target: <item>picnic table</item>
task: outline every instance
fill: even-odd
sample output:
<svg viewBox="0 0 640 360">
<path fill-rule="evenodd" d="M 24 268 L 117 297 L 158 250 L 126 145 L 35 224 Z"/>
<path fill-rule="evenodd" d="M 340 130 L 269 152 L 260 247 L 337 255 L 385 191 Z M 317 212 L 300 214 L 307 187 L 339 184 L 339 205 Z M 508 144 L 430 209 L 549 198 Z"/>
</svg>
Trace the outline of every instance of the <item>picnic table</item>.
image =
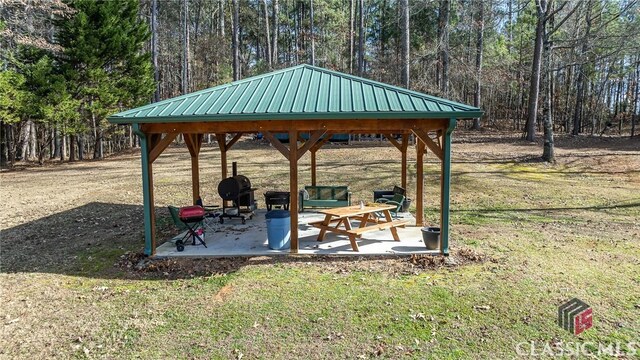
<svg viewBox="0 0 640 360">
<path fill-rule="evenodd" d="M 398 236 L 396 227 L 403 227 L 410 222 L 407 220 L 393 220 L 390 211 L 398 207 L 394 205 L 376 204 L 368 204 L 361 208 L 359 205 L 321 210 L 319 212 L 325 214 L 324 220 L 308 223 L 313 226 L 321 230 L 316 240 L 323 241 L 327 231 L 348 236 L 352 247 L 354 251 L 359 251 L 356 239 L 361 237 L 364 233 L 377 230 L 390 229 L 390 230 L 395 241 L 400 241 Z M 354 220 L 359 221 L 359 226 L 355 227 L 351 224 Z M 382 214 L 384 218 L 377 216 L 377 214 Z"/>
</svg>

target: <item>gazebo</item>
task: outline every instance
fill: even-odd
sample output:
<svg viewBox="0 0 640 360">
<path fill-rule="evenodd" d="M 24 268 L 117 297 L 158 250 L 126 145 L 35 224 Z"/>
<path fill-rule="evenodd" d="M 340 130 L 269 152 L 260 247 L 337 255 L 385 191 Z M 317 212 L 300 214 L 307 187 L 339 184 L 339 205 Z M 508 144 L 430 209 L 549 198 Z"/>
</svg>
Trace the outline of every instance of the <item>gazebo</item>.
<svg viewBox="0 0 640 360">
<path fill-rule="evenodd" d="M 182 133 L 191 157 L 193 203 L 199 197 L 199 156 L 204 134 L 215 134 L 220 148 L 222 178 L 226 178 L 228 169 L 225 155 L 243 134 L 260 132 L 289 161 L 291 232 L 291 253 L 298 253 L 298 160 L 308 151 L 311 156 L 311 183 L 316 186 L 316 153 L 335 133 L 382 133 L 401 153 L 401 185 L 407 189 L 407 154 L 410 135 L 415 135 L 417 157 L 416 192 L 416 226 L 422 226 L 424 214 L 424 181 L 423 158 L 428 148 L 441 162 L 440 254 L 448 255 L 451 146 L 451 135 L 459 119 L 479 118 L 483 112 L 478 108 L 394 86 L 310 65 L 299 65 L 168 99 L 112 115 L 108 120 L 114 124 L 130 124 L 140 139 L 141 150 L 144 214 L 145 255 L 155 256 L 156 244 L 153 181 L 153 163 L 178 135 Z M 288 145 L 275 138 L 277 133 L 287 133 L 290 140 Z M 308 133 L 309 137 L 299 147 L 296 139 L 302 140 L 300 133 Z M 234 134 L 228 142 L 227 134 Z"/>
</svg>

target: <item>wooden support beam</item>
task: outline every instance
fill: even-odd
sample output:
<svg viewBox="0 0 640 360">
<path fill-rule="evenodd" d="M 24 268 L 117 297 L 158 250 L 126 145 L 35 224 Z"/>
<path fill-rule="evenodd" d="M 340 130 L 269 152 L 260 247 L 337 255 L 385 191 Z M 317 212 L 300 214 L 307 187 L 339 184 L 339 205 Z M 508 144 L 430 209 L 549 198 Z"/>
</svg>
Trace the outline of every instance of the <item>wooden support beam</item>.
<svg viewBox="0 0 640 360">
<path fill-rule="evenodd" d="M 228 171 L 227 160 L 226 151 L 227 153 L 226 144 L 226 134 L 224 133 L 216 133 L 215 136 L 220 149 L 221 155 L 221 175 L 222 179 L 226 179 L 228 176 Z"/>
<path fill-rule="evenodd" d="M 141 124 L 142 130 L 148 133 L 211 133 L 260 132 L 269 131 L 273 133 L 282 132 L 287 132 L 291 129 L 295 129 L 299 132 L 308 132 L 323 129 L 337 133 L 402 133 L 415 127 L 427 131 L 433 131 L 445 128 L 448 123 L 448 119 L 352 119 L 348 120 L 265 120 L 243 121 L 215 121 L 207 122 L 202 121 L 186 122 L 173 122 Z"/>
<path fill-rule="evenodd" d="M 297 154 L 298 150 L 295 141 L 290 143 L 289 158 L 288 156 L 290 167 L 290 208 L 291 233 L 290 235 L 291 243 L 290 253 L 298 253 L 299 244 L 298 243 L 298 158 Z M 290 141 L 293 139 L 297 139 L 297 130 L 292 130 L 288 132 Z"/>
<path fill-rule="evenodd" d="M 184 134 L 185 141 L 191 155 L 192 186 L 192 192 L 193 204 L 195 205 L 200 195 L 199 165 L 199 153 L 201 149 L 203 134 Z"/>
<path fill-rule="evenodd" d="M 176 132 L 171 134 L 166 134 L 166 136 L 159 141 L 155 146 L 156 147 L 151 148 L 149 154 L 149 162 L 152 163 L 156 160 L 169 145 L 174 141 L 177 136 Z"/>
<path fill-rule="evenodd" d="M 424 163 L 425 143 L 418 137 L 416 148 L 417 153 L 416 168 L 416 226 L 424 226 Z"/>
<path fill-rule="evenodd" d="M 441 147 L 436 144 L 433 140 L 428 134 L 427 132 L 422 129 L 414 128 L 412 130 L 415 135 L 438 157 L 441 161 L 443 158 L 443 152 Z"/>
<path fill-rule="evenodd" d="M 234 136 L 225 146 L 226 151 L 230 150 L 231 147 L 240 139 L 243 134 L 242 132 L 239 132 L 234 135 Z"/>
<path fill-rule="evenodd" d="M 304 143 L 298 150 L 297 154 L 298 158 L 298 160 L 309 150 L 310 150 L 312 146 L 316 144 L 326 132 L 326 130 L 322 129 L 324 130 L 317 130 L 313 132 L 310 136 L 310 138 L 306 141 Z"/>
<path fill-rule="evenodd" d="M 297 145 L 295 145 L 296 141 L 291 139 L 297 139 L 297 133 L 295 137 L 289 136 L 290 142 L 290 148 L 289 149 L 269 131 L 263 131 L 264 137 L 268 139 L 273 146 L 288 160 L 290 159 L 290 150 L 295 148 L 297 149 Z M 296 162 L 297 164 L 297 157 Z"/>
<path fill-rule="evenodd" d="M 317 186 L 316 176 L 317 176 L 316 170 L 317 166 L 316 157 L 316 151 L 311 151 L 311 185 L 313 186 Z"/>
<path fill-rule="evenodd" d="M 323 138 L 317 142 L 311 147 L 310 151 L 315 152 L 316 152 L 324 145 L 328 142 L 329 142 L 331 138 L 335 133 L 330 131 L 327 131 L 325 134 L 324 138 Z"/>
<path fill-rule="evenodd" d="M 384 133 L 381 135 L 383 135 L 387 138 L 389 142 L 395 146 L 398 150 L 402 151 L 402 147 L 400 143 L 393 137 L 391 133 Z"/>
<path fill-rule="evenodd" d="M 196 149 L 195 136 L 194 134 L 183 134 L 184 139 L 191 157 L 193 157 L 197 155 Z"/>
<path fill-rule="evenodd" d="M 325 144 L 330 140 L 334 133 L 329 131 L 325 132 L 324 137 L 319 140 L 314 144 L 310 147 L 311 157 L 311 182 L 312 186 L 316 186 L 317 182 L 317 151 Z"/>
<path fill-rule="evenodd" d="M 403 134 L 402 137 L 401 148 L 400 148 L 402 156 L 401 165 L 401 181 L 402 187 L 408 194 L 407 181 L 407 153 L 409 141 L 409 134 Z"/>
</svg>

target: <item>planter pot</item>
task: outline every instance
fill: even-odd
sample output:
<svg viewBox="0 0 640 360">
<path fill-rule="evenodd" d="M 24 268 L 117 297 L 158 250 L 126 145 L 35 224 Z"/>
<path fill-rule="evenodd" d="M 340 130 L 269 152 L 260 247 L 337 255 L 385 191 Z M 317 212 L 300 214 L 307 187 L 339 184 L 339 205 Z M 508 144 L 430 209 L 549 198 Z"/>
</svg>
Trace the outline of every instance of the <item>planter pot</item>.
<svg viewBox="0 0 640 360">
<path fill-rule="evenodd" d="M 439 249 L 440 231 L 440 227 L 425 227 L 421 228 L 423 240 L 425 245 L 428 250 L 435 250 Z"/>
<path fill-rule="evenodd" d="M 403 202 L 401 210 L 403 212 L 409 212 L 409 209 L 412 202 L 412 199 L 408 198 L 405 198 L 405 199 Z"/>
</svg>

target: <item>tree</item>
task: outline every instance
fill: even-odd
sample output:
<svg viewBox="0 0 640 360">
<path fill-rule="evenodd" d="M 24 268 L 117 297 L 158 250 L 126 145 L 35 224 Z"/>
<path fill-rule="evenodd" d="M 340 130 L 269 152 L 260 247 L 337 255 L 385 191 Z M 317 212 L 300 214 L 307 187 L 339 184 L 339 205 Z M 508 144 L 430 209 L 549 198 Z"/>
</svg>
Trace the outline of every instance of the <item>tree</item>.
<svg viewBox="0 0 640 360">
<path fill-rule="evenodd" d="M 160 101 L 159 84 L 158 56 L 158 36 L 157 21 L 158 11 L 157 4 L 158 0 L 152 0 L 151 7 L 151 31 L 152 35 L 151 48 L 153 68 L 154 73 L 155 89 L 154 94 L 153 101 L 156 102 Z"/>
<path fill-rule="evenodd" d="M 474 107 L 480 107 L 481 94 L 482 76 L 483 44 L 484 46 L 484 4 L 483 0 L 476 0 L 475 3 L 477 9 L 476 30 L 476 47 L 475 70 L 475 77 L 476 77 L 474 93 Z M 472 129 L 476 130 L 480 129 L 480 118 L 475 118 L 473 124 Z"/>
<path fill-rule="evenodd" d="M 21 74 L 17 72 L 9 70 L 0 72 L 0 120 L 2 123 L 2 137 L 1 142 L 2 148 L 0 154 L 0 166 L 5 167 L 14 163 L 16 159 L 17 142 L 14 139 L 13 125 L 21 123 L 22 115 L 31 95 L 24 87 L 25 81 L 25 77 Z"/>
<path fill-rule="evenodd" d="M 440 55 L 440 61 L 442 68 L 440 84 L 440 89 L 444 96 L 448 96 L 449 90 L 449 22 L 451 6 L 451 0 L 442 0 L 440 3 L 440 7 L 438 21 L 438 28 L 440 47 L 441 48 Z"/>
<path fill-rule="evenodd" d="M 349 29 L 349 58 L 349 74 L 353 74 L 354 54 L 354 12 L 355 0 L 350 0 L 350 6 Z"/>
<path fill-rule="evenodd" d="M 279 30 L 278 13 L 279 9 L 278 8 L 278 0 L 273 0 L 273 5 L 272 24 L 273 28 L 272 35 L 272 44 L 271 48 L 273 59 L 272 57 L 272 62 L 273 66 L 277 66 L 279 62 L 278 45 Z"/>
<path fill-rule="evenodd" d="M 536 12 L 537 16 L 533 58 L 532 65 L 529 93 L 528 110 L 527 112 L 528 116 L 526 124 L 526 141 L 535 141 L 535 130 L 538 108 L 538 100 L 540 84 L 540 75 L 542 59 L 542 51 L 544 31 L 548 8 L 546 0 L 536 0 Z"/>
<path fill-rule="evenodd" d="M 0 14 L 2 14 L 0 30 L 0 37 L 6 45 L 10 44 L 9 48 L 14 49 L 19 45 L 54 52 L 62 50 L 51 38 L 51 22 L 52 16 L 59 17 L 70 17 L 74 12 L 64 0 L 31 0 L 27 2 L 14 0 L 5 0 L 0 3 Z"/>
<path fill-rule="evenodd" d="M 232 41 L 233 63 L 233 80 L 236 81 L 240 79 L 240 64 L 239 41 L 239 5 L 238 0 L 233 0 L 232 4 L 233 4 L 232 35 Z"/>
<path fill-rule="evenodd" d="M 358 7 L 359 12 L 358 21 L 359 32 L 358 41 L 358 75 L 363 77 L 364 71 L 364 26 L 365 28 L 364 21 L 364 0 L 359 0 Z"/>
<path fill-rule="evenodd" d="M 310 62 L 312 66 L 315 66 L 315 47 L 314 20 L 314 11 L 313 0 L 310 0 L 310 35 L 311 41 L 310 58 Z"/>
<path fill-rule="evenodd" d="M 267 0 L 263 0 L 264 15 L 264 19 L 266 39 L 265 46 L 266 44 L 266 56 L 267 62 L 269 69 L 272 69 L 273 59 L 273 57 L 271 47 L 271 43 L 269 23 L 269 18 L 268 11 Z"/>
<path fill-rule="evenodd" d="M 189 14 L 189 0 L 183 0 L 183 43 L 182 84 L 182 93 L 185 94 L 190 92 L 190 49 Z"/>
<path fill-rule="evenodd" d="M 410 47 L 410 35 L 409 12 L 409 0 L 402 0 L 400 4 L 402 16 L 402 81 L 403 86 L 408 89 L 410 85 L 410 53 L 409 55 Z"/>
<path fill-rule="evenodd" d="M 103 146 L 105 131 L 110 132 L 115 130 L 107 124 L 106 117 L 121 108 L 135 106 L 146 102 L 154 91 L 153 70 L 149 53 L 141 51 L 150 37 L 149 27 L 139 19 L 139 4 L 137 0 L 102 1 L 88 0 L 73 0 L 68 3 L 76 12 L 71 18 L 58 18 L 57 23 L 59 30 L 57 41 L 64 49 L 57 59 L 60 65 L 60 70 L 66 82 L 72 86 L 69 90 L 73 98 L 79 102 L 79 112 L 81 119 L 93 129 L 94 145 L 94 158 L 102 158 L 104 153 Z M 74 132 L 70 136 L 70 147 L 74 146 Z"/>
<path fill-rule="evenodd" d="M 579 65 L 577 73 L 577 81 L 576 79 L 577 87 L 575 109 L 573 119 L 573 125 L 572 134 L 577 135 L 581 132 L 582 122 L 582 113 L 583 101 L 585 93 L 585 88 L 587 85 L 587 79 L 584 75 L 585 69 L 586 67 L 584 62 Z M 590 36 L 592 20 L 591 16 L 592 6 L 592 0 L 588 0 L 586 4 L 585 29 L 580 52 L 582 58 L 588 55 L 587 54 L 589 47 Z"/>
</svg>

